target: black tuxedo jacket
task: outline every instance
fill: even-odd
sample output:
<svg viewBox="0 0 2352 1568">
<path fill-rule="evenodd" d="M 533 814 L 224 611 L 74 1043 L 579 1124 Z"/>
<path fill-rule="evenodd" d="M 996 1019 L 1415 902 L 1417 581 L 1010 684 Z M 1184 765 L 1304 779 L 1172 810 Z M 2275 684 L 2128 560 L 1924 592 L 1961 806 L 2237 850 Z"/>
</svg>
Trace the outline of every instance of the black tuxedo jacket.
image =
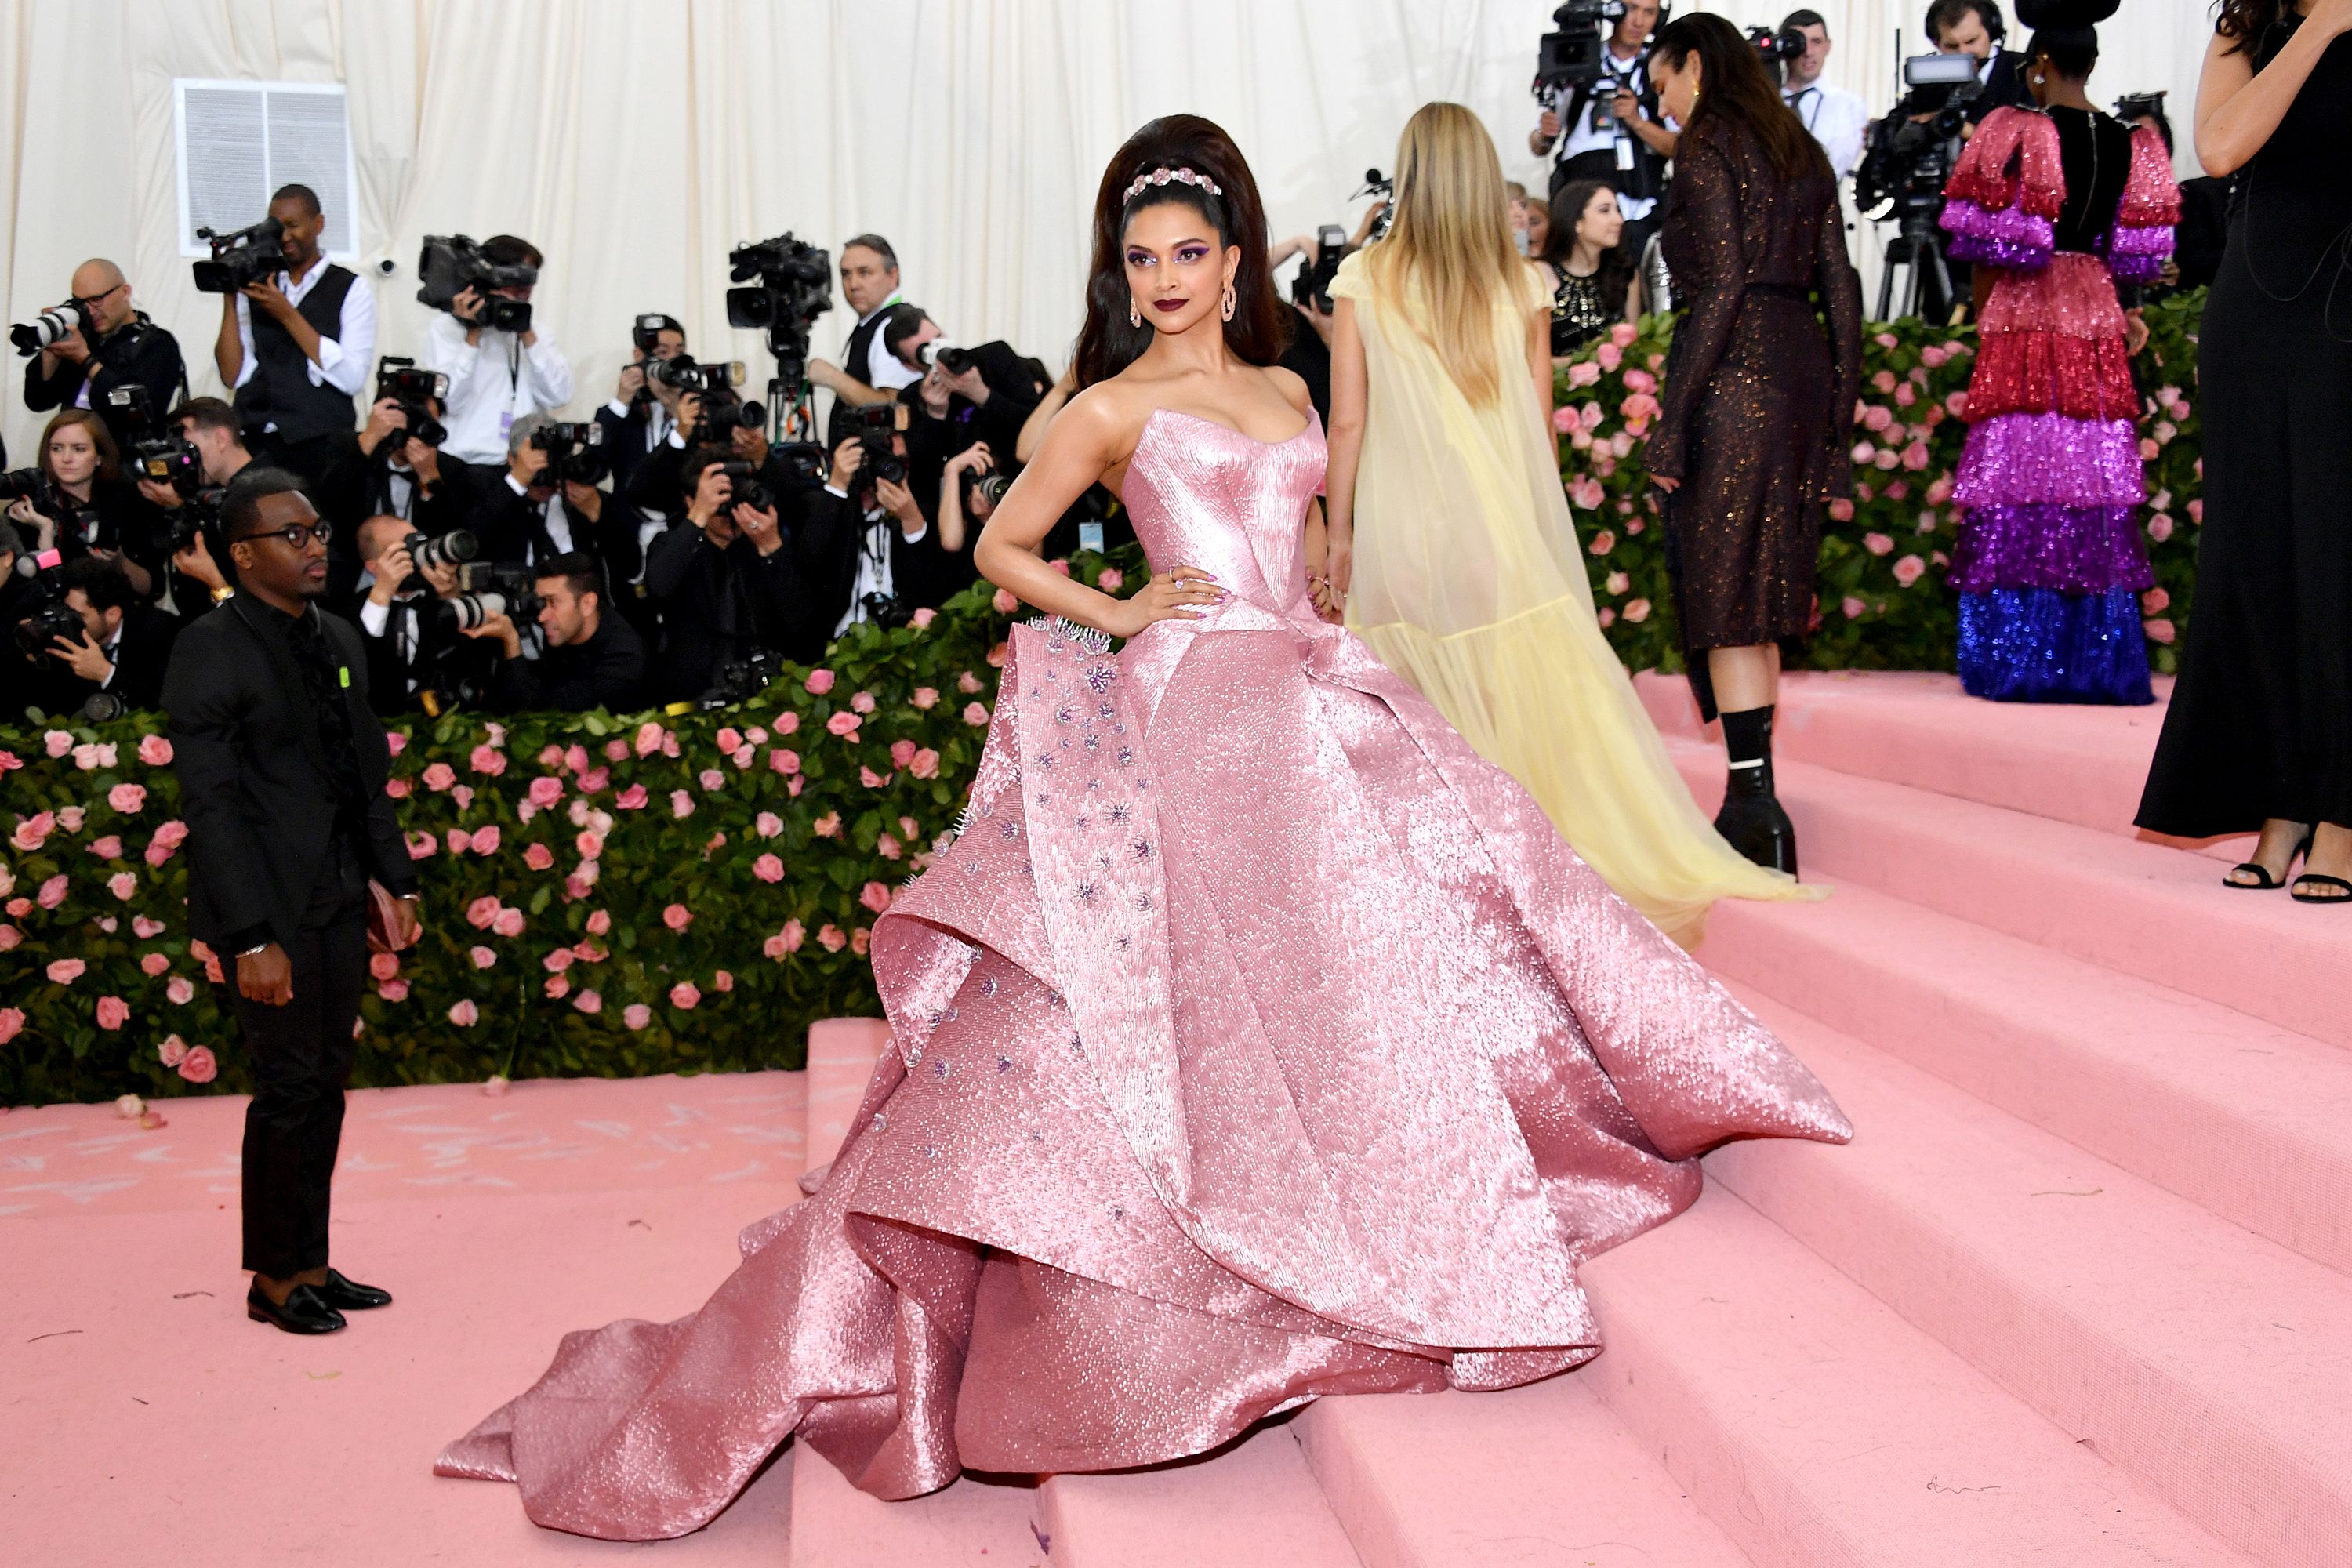
<svg viewBox="0 0 2352 1568">
<path fill-rule="evenodd" d="M 812 594 L 822 643 L 847 612 L 856 588 L 859 555 L 870 525 L 855 501 L 821 490 L 810 500 L 795 530 L 793 543 Z M 950 579 L 953 564 L 940 548 L 936 527 L 929 528 L 920 540 L 909 542 L 895 517 L 886 521 L 894 595 L 908 607 L 935 606 L 963 583 Z"/>
<path fill-rule="evenodd" d="M 645 644 L 634 627 L 620 616 L 602 613 L 595 636 L 582 645 L 541 647 L 539 658 L 502 658 L 491 687 L 494 702 L 506 710 L 551 710 L 573 713 L 601 708 L 615 713 L 631 712 L 643 706 L 647 669 Z"/>
<path fill-rule="evenodd" d="M 974 362 L 991 393 L 985 405 L 975 405 L 960 395 L 951 396 L 945 417 L 933 418 L 923 405 L 919 384 L 900 389 L 897 397 L 909 408 L 907 445 L 910 486 L 927 518 L 936 519 L 940 479 L 947 460 L 979 442 L 988 443 L 1000 472 L 1013 471 L 1019 432 L 1043 395 L 1029 364 L 1005 342 L 992 341 L 973 348 Z"/>
<path fill-rule="evenodd" d="M 282 945 L 293 938 L 330 850 L 337 803 L 330 765 L 300 670 L 268 608 L 241 593 L 184 630 L 174 651 L 163 692 L 190 855 L 189 931 L 216 947 L 239 934 L 264 927 Z M 382 792 L 391 759 L 382 725 L 368 704 L 367 662 L 357 629 L 340 617 L 315 611 L 350 679 L 342 693 L 369 809 L 363 853 L 373 877 L 396 894 L 415 890 L 415 877 L 391 799 Z"/>
<path fill-rule="evenodd" d="M 492 472 L 482 486 L 467 524 L 478 538 L 483 560 L 520 565 L 542 562 L 560 552 L 549 530 L 541 503 L 517 493 L 505 472 Z M 643 567 L 635 510 L 618 497 L 606 494 L 598 519 L 593 522 L 566 500 L 558 501 L 567 520 L 574 550 L 594 556 L 606 571 L 608 597 L 611 582 L 627 583 L 638 576 Z"/>
</svg>

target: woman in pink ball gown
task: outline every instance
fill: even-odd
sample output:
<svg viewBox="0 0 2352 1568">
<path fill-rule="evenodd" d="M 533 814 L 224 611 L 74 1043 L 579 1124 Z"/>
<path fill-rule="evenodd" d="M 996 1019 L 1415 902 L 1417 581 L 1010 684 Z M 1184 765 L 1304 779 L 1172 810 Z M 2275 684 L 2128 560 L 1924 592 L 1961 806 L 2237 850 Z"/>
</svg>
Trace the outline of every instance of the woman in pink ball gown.
<svg viewBox="0 0 2352 1568">
<path fill-rule="evenodd" d="M 1079 385 L 978 545 L 985 574 L 1064 622 L 1016 630 L 962 836 L 876 925 L 872 961 L 895 1034 L 840 1153 L 806 1201 L 745 1231 L 742 1263 L 699 1312 L 667 1325 L 629 1321 L 567 1336 L 541 1380 L 443 1453 L 442 1473 L 514 1481 L 540 1525 L 616 1540 L 675 1536 L 706 1524 L 793 1434 L 872 1494 L 910 1498 L 972 1469 L 1033 1474 L 1137 1467 L 1209 1450 L 1260 1419 L 1328 1393 L 1502 1388 L 1573 1368 L 1600 1350 L 1577 1266 L 1692 1203 L 1703 1150 L 1735 1136 L 1845 1140 L 1848 1123 L 1809 1071 L 1566 847 L 1538 805 L 1349 633 L 1318 618 L 1307 584 L 1324 445 L 1301 382 L 1270 364 L 1282 343 L 1257 192 L 1232 141 L 1207 121 L 1175 116 L 1150 123 L 1118 152 L 1100 187 Z M 1055 574 L 1035 552 L 1053 520 L 1098 479 L 1122 491 L 1155 570 L 1146 589 L 1118 601 Z"/>
</svg>

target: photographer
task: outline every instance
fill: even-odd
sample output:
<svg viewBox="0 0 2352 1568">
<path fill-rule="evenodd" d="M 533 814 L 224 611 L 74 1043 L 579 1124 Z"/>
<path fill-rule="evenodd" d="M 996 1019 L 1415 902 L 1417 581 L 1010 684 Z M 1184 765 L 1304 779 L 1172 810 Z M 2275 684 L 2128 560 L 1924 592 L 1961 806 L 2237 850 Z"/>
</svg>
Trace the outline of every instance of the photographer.
<svg viewBox="0 0 2352 1568">
<path fill-rule="evenodd" d="M 795 541 L 821 626 L 820 642 L 867 619 L 895 625 L 918 607 L 935 606 L 944 596 L 945 563 L 940 543 L 916 500 L 905 434 L 893 433 L 885 444 L 878 437 L 854 435 L 835 448 L 827 485 L 812 500 Z M 884 470 L 894 459 L 899 475 L 894 479 Z"/>
<path fill-rule="evenodd" d="M 241 420 L 231 405 L 216 397 L 191 398 L 170 412 L 169 423 L 196 453 L 203 488 L 220 489 L 255 460 L 243 441 Z M 184 542 L 172 552 L 165 575 L 170 604 L 184 619 L 199 615 L 229 597 L 233 585 L 211 549 L 205 530 L 191 529 Z M 142 477 L 137 487 L 141 495 L 163 512 L 164 529 L 172 531 L 190 502 L 173 484 Z"/>
<path fill-rule="evenodd" d="M 534 413 L 559 408 L 571 400 L 574 385 L 568 361 L 535 317 L 519 334 L 481 324 L 487 297 L 529 303 L 536 282 L 504 283 L 484 289 L 469 283 L 457 294 L 446 314 L 436 313 L 428 324 L 423 363 L 448 377 L 444 450 L 464 461 L 494 466 L 507 456 L 507 437 L 513 426 Z M 489 265 L 533 279 L 544 261 L 540 250 L 517 237 L 500 234 L 483 242 L 479 253 Z"/>
<path fill-rule="evenodd" d="M 389 515 L 406 523 L 415 531 L 437 538 L 464 524 L 488 482 L 481 472 L 412 430 L 409 411 L 396 396 L 383 396 L 374 403 L 356 440 L 338 456 L 318 485 L 321 512 L 341 529 L 354 533 L 359 520 Z M 429 400 L 417 410 L 437 420 L 440 405 Z"/>
<path fill-rule="evenodd" d="M 593 558 L 578 553 L 551 557 L 540 563 L 533 587 L 541 601 L 535 620 L 541 638 L 536 658 L 525 657 L 521 634 L 507 613 L 490 616 L 463 635 L 497 641 L 502 655 L 491 692 L 493 705 L 502 710 L 551 710 L 574 713 L 600 708 L 615 713 L 635 711 L 642 703 L 646 674 L 646 648 L 635 632 L 622 617 L 604 614 L 599 567 Z"/>
<path fill-rule="evenodd" d="M 884 320 L 883 344 L 894 361 L 919 377 L 898 393 L 898 400 L 910 413 L 903 427 L 910 483 L 918 496 L 937 494 L 934 488 L 948 458 L 983 440 L 999 452 L 1015 451 L 1023 425 L 1047 390 L 1032 363 L 1003 342 L 993 341 L 968 349 L 951 349 L 936 322 L 916 306 L 893 306 Z"/>
<path fill-rule="evenodd" d="M 642 566 L 635 514 L 599 488 L 593 478 L 601 469 L 601 446 L 583 445 L 577 438 L 595 429 L 560 425 L 541 412 L 519 419 L 509 434 L 506 474 L 484 485 L 469 522 L 488 561 L 529 566 L 555 556 L 586 552 L 609 567 L 622 582 L 636 577 Z"/>
<path fill-rule="evenodd" d="M 1675 152 L 1675 133 L 1664 126 L 1647 68 L 1648 39 L 1660 16 L 1657 0 L 1625 0 L 1623 10 L 1600 53 L 1600 76 L 1573 87 L 1564 109 L 1545 108 L 1527 142 L 1532 153 L 1554 155 L 1546 200 L 1573 179 L 1593 179 L 1606 183 L 1619 193 L 1619 206 L 1627 222 L 1627 247 L 1637 256 L 1657 226 L 1656 205 L 1665 188 L 1665 163 Z"/>
<path fill-rule="evenodd" d="M 2023 78 L 2023 56 L 1999 47 L 2005 37 L 2005 23 L 1998 0 L 1935 0 L 1927 16 L 1926 36 L 1940 54 L 1966 54 L 1977 61 L 1979 89 L 1963 114 L 1969 126 L 1979 122 L 1996 108 L 2011 106 L 2034 107 Z M 1943 105 L 1946 94 L 1920 89 L 1906 95 L 1890 111 L 1887 120 L 1908 119 L 1924 121 Z"/>
<path fill-rule="evenodd" d="M 738 500 L 727 464 L 741 461 L 727 447 L 703 447 L 691 453 L 679 477 L 685 516 L 655 540 L 647 550 L 645 576 L 648 595 L 663 611 L 665 638 L 651 697 L 692 698 L 708 690 L 724 666 L 764 650 L 799 660 L 821 655 L 828 628 L 779 518 L 772 492 L 756 496 L 765 506 Z"/>
<path fill-rule="evenodd" d="M 119 451 L 102 419 L 90 410 L 68 408 L 52 416 L 41 436 L 37 458 L 37 481 L 32 493 L 19 493 L 5 510 L 36 552 L 56 548 L 68 561 L 89 554 L 121 563 L 132 590 L 142 601 L 160 595 L 162 564 L 157 510 L 121 474 Z"/>
<path fill-rule="evenodd" d="M 39 703 L 50 715 L 73 713 L 95 694 L 106 691 L 131 709 L 158 707 L 170 652 L 183 622 L 143 603 L 117 561 L 94 554 L 66 562 L 55 579 L 66 606 L 79 616 L 83 629 L 79 637 L 57 637 L 43 652 L 49 666 L 36 682 Z"/>
<path fill-rule="evenodd" d="M 620 371 L 614 397 L 596 411 L 594 419 L 605 428 L 604 449 L 611 466 L 616 492 L 625 490 L 641 462 L 667 441 L 678 426 L 677 414 L 680 390 L 648 375 L 649 363 L 672 362 L 685 354 L 686 338 L 681 323 L 667 315 L 651 314 L 638 317 L 633 328 L 632 360 Z"/>
<path fill-rule="evenodd" d="M 352 531 L 359 570 L 358 600 L 350 616 L 360 628 L 369 668 L 369 692 L 376 712 L 384 715 L 418 709 L 420 693 L 459 684 L 442 678 L 438 667 L 456 647 L 451 622 L 436 612 L 436 600 L 450 600 L 458 592 L 459 572 L 455 563 L 418 566 L 407 540 L 417 531 L 401 518 L 381 514 L 365 519 Z"/>
<path fill-rule="evenodd" d="M 920 376 L 919 367 L 910 369 L 890 353 L 880 341 L 884 314 L 901 300 L 899 265 L 894 249 L 880 235 L 863 234 L 843 243 L 839 270 L 844 300 L 858 318 L 846 343 L 841 366 L 822 359 L 812 359 L 807 371 L 810 383 L 835 392 L 835 399 L 825 442 L 835 447 L 848 436 L 848 410 L 888 401 L 894 394 Z"/>
<path fill-rule="evenodd" d="M 335 456 L 337 436 L 348 437 L 354 426 L 353 398 L 362 390 L 374 360 L 376 306 L 370 286 L 348 269 L 324 259 L 317 246 L 325 225 L 315 193 L 303 184 L 288 184 L 274 194 L 268 217 L 279 225 L 287 266 L 271 279 L 224 296 L 223 319 L 214 352 L 222 382 L 232 389 L 247 440 L 257 455 L 315 480 Z"/>
<path fill-rule="evenodd" d="M 1822 79 L 1832 45 L 1823 17 L 1816 11 L 1802 9 L 1790 13 L 1780 25 L 1781 33 L 1794 32 L 1805 39 L 1804 54 L 1788 62 L 1781 97 L 1825 152 L 1835 177 L 1843 183 L 1859 161 L 1870 116 L 1861 97 Z"/>
<path fill-rule="evenodd" d="M 25 366 L 24 403 L 27 412 L 41 413 L 68 405 L 99 410 L 120 443 L 127 434 L 106 398 L 119 385 L 143 387 L 149 410 L 169 409 L 186 385 L 184 366 L 176 339 L 135 308 L 131 287 L 113 262 L 95 258 L 83 263 L 72 276 L 68 305 L 78 324 L 43 347 Z"/>
</svg>

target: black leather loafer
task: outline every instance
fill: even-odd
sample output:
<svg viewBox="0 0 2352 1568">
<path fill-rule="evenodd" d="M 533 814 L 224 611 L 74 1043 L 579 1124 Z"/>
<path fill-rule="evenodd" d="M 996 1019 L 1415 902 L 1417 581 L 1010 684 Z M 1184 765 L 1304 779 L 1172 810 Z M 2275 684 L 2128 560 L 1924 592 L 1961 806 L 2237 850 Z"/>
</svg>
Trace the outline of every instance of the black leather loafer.
<svg viewBox="0 0 2352 1568">
<path fill-rule="evenodd" d="M 352 1281 L 331 1267 L 324 1284 L 310 1287 L 328 1308 L 344 1312 L 381 1308 L 390 1305 L 394 1300 L 391 1294 L 378 1288 Z"/>
<path fill-rule="evenodd" d="M 312 1335 L 329 1333 L 344 1329 L 347 1321 L 341 1313 L 320 1299 L 316 1290 L 309 1285 L 298 1285 L 289 1292 L 283 1305 L 271 1302 L 257 1286 L 249 1290 L 247 1301 L 247 1316 L 252 1321 L 268 1323 L 286 1332 Z"/>
</svg>

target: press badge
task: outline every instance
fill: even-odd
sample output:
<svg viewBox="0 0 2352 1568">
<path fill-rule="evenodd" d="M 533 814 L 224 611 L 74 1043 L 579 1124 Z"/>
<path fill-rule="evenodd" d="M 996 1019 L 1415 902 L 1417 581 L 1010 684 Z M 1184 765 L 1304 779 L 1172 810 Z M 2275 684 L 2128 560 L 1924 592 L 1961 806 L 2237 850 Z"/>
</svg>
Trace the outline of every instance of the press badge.
<svg viewBox="0 0 2352 1568">
<path fill-rule="evenodd" d="M 1105 542 L 1104 525 L 1098 521 L 1080 521 L 1078 528 L 1079 549 L 1098 553 L 1103 552 Z"/>
</svg>

